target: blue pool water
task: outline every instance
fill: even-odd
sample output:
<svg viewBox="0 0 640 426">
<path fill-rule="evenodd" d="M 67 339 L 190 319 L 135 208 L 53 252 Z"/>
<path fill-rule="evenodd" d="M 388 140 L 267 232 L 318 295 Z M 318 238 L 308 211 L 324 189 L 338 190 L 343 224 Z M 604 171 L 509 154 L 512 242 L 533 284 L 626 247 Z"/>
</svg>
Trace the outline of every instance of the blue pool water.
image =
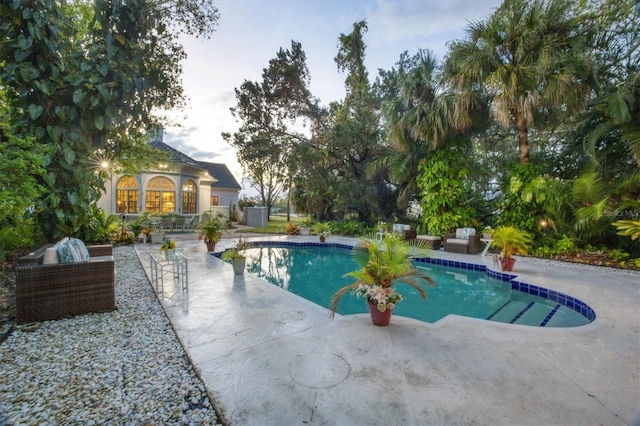
<svg viewBox="0 0 640 426">
<path fill-rule="evenodd" d="M 428 298 L 424 301 L 415 289 L 407 285 L 397 285 L 396 289 L 403 294 L 404 300 L 395 307 L 394 314 L 433 323 L 449 314 L 453 314 L 496 321 L 526 325 L 554 327 L 569 327 L 589 324 L 595 317 L 593 311 L 581 302 L 568 296 L 538 287 L 522 283 L 514 283 L 489 277 L 483 266 L 478 270 L 461 269 L 428 263 L 432 260 L 416 261 L 416 267 L 428 269 L 437 284 L 435 288 L 427 287 Z M 343 276 L 359 267 L 351 258 L 349 247 L 344 246 L 307 244 L 300 246 L 290 243 L 276 247 L 271 244 L 247 250 L 247 272 L 262 277 L 271 283 L 324 307 L 329 307 L 333 294 L 339 289 L 353 282 L 353 278 Z M 348 293 L 340 301 L 337 312 L 342 315 L 369 312 L 363 299 Z M 514 286 L 525 291 L 513 290 Z"/>
</svg>

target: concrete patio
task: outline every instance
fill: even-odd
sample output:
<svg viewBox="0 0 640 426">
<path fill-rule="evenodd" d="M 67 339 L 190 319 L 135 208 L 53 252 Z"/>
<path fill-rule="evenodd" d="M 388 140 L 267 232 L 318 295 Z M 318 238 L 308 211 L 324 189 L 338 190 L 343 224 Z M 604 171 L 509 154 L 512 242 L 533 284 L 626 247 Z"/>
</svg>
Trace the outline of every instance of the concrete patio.
<svg viewBox="0 0 640 426">
<path fill-rule="evenodd" d="M 506 324 L 451 315 L 433 324 L 394 315 L 389 327 L 374 327 L 367 315 L 338 316 L 331 321 L 327 310 L 249 274 L 235 278 L 231 266 L 207 253 L 204 243 L 189 239 L 178 241 L 178 249 L 188 257 L 189 290 L 186 295 L 167 284 L 159 296 L 176 333 L 227 422 L 234 425 L 335 424 L 339 425 L 406 424 L 520 424 L 543 425 L 589 424 L 620 425 L 637 423 L 640 398 L 640 275 L 572 266 L 541 264 L 518 260 L 514 271 L 522 281 L 566 293 L 593 307 L 598 318 L 589 325 L 572 328 L 544 328 Z M 158 253 L 159 245 L 140 244 L 135 247 L 149 277 L 149 253 Z M 490 257 L 455 255 L 438 251 L 433 255 L 470 262 L 492 264 Z M 298 241 L 317 241 L 317 237 L 267 237 L 259 240 L 294 238 Z M 329 242 L 353 243 L 353 239 L 330 237 Z M 216 250 L 231 246 L 234 240 L 221 240 Z"/>
</svg>

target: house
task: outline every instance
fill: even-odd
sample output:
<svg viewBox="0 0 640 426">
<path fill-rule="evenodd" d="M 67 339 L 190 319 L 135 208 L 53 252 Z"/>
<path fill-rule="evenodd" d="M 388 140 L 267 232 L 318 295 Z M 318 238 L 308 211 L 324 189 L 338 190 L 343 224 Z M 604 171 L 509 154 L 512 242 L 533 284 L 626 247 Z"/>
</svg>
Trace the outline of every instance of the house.
<svg viewBox="0 0 640 426">
<path fill-rule="evenodd" d="M 217 211 L 228 217 L 230 209 L 237 205 L 241 187 L 225 164 L 200 162 L 162 142 L 162 130 L 159 136 L 151 140 L 149 144 L 169 154 L 170 162 L 166 164 L 159 164 L 156 168 L 142 171 L 135 175 L 112 174 L 105 184 L 106 190 L 97 205 L 108 213 L 130 215 L 137 215 L 143 212 L 158 213 L 175 213 L 188 216 L 201 214 L 212 210 Z"/>
</svg>

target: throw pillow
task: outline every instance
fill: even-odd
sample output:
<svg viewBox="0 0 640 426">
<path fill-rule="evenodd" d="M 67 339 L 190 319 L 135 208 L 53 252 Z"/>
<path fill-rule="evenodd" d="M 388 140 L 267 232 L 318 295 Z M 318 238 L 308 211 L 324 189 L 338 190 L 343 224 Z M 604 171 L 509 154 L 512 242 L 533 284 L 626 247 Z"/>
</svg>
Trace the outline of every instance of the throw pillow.
<svg viewBox="0 0 640 426">
<path fill-rule="evenodd" d="M 460 238 L 467 240 L 468 240 L 471 235 L 475 235 L 475 228 L 462 228 L 461 232 L 461 236 Z"/>
<path fill-rule="evenodd" d="M 88 261 L 90 258 L 90 254 L 83 241 L 76 238 L 70 238 L 69 242 L 74 248 L 80 256 L 82 262 L 83 261 Z"/>
<path fill-rule="evenodd" d="M 57 248 L 58 258 L 60 263 L 71 263 L 83 261 L 73 245 L 68 241 L 66 242 L 57 244 Z"/>
</svg>

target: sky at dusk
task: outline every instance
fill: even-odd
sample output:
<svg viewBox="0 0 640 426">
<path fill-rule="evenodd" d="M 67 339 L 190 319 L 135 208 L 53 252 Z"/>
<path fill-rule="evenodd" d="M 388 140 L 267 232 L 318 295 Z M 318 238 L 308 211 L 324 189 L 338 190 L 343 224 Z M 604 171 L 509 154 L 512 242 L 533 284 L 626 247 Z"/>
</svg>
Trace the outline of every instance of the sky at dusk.
<svg viewBox="0 0 640 426">
<path fill-rule="evenodd" d="M 238 0 L 214 1 L 221 14 L 217 30 L 209 40 L 190 38 L 182 39 L 189 58 L 183 64 L 183 82 L 188 102 L 186 110 L 172 112 L 171 117 L 182 126 L 166 128 L 164 139 L 166 143 L 199 161 L 225 163 L 241 183 L 242 169 L 237 160 L 235 152 L 221 137 L 222 132 L 235 132 L 239 126 L 228 109 L 236 104 L 234 90 L 246 80 L 260 81 L 262 72 L 280 48 L 289 49 L 293 40 L 300 42 L 306 55 L 311 78 L 310 89 L 314 97 L 319 98 L 322 106 L 344 98 L 344 74 L 338 73 L 334 58 L 337 53 L 339 35 L 352 33 L 354 22 L 367 20 L 368 30 L 364 36 L 366 57 L 365 61 L 371 82 L 377 77 L 379 69 L 389 70 L 396 64 L 402 52 L 407 51 L 411 56 L 421 49 L 430 49 L 440 61 L 446 55 L 448 41 L 465 38 L 465 30 L 470 22 L 484 20 L 501 4 L 500 0 Z"/>
</svg>

